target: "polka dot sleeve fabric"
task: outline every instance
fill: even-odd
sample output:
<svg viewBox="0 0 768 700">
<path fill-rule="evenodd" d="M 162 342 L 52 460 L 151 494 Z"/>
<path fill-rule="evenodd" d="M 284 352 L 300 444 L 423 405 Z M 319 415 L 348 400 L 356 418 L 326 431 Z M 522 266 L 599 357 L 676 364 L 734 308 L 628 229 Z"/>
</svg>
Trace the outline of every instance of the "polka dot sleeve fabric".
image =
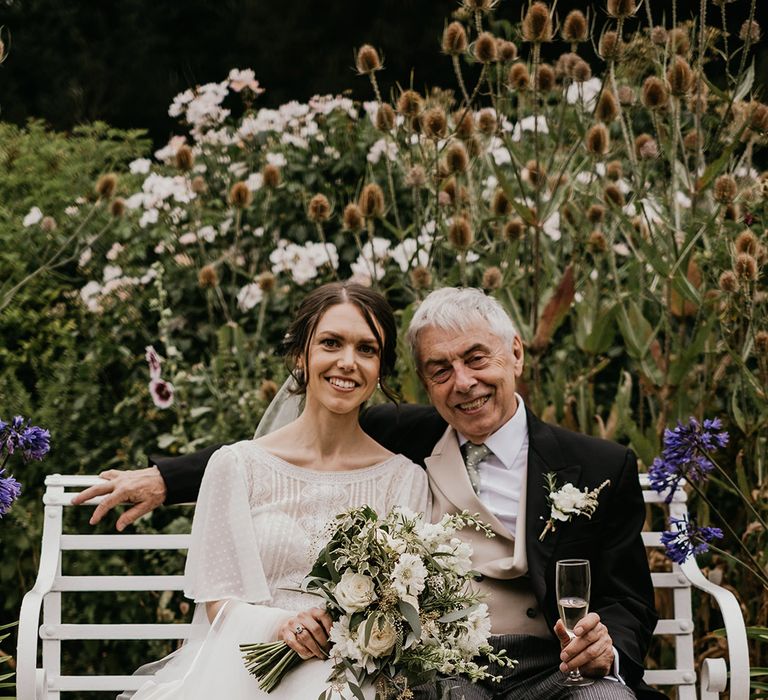
<svg viewBox="0 0 768 700">
<path fill-rule="evenodd" d="M 249 499 L 249 490 L 244 468 L 237 451 L 229 447 L 224 447 L 213 454 L 206 469 L 200 490 L 193 522 L 191 540 L 185 572 L 185 595 L 197 602 L 231 599 L 252 603 L 268 603 L 271 599 L 270 590 L 266 579 L 252 520 Z"/>
</svg>

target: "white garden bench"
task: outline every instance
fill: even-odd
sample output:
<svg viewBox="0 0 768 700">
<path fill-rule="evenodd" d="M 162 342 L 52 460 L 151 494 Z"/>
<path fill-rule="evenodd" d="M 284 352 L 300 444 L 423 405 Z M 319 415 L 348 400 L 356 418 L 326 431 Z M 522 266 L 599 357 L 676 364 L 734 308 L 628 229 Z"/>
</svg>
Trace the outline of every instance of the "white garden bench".
<svg viewBox="0 0 768 700">
<path fill-rule="evenodd" d="M 188 547 L 189 535 L 137 534 L 65 534 L 64 514 L 75 491 L 97 483 L 98 477 L 53 475 L 46 478 L 45 513 L 39 573 L 34 588 L 23 598 L 18 635 L 17 662 L 17 691 L 19 700 L 60 700 L 61 694 L 91 691 L 115 692 L 135 689 L 146 679 L 130 675 L 134 669 L 126 667 L 124 675 L 75 676 L 63 673 L 61 666 L 61 642 L 69 640 L 179 640 L 188 638 L 190 625 L 174 623 L 144 624 L 81 624 L 62 621 L 62 596 L 70 592 L 145 591 L 178 591 L 183 589 L 183 575 L 121 576 L 62 576 L 62 552 L 91 550 L 183 550 Z M 659 620 L 654 634 L 673 638 L 674 668 L 646 670 L 645 680 L 652 685 L 676 688 L 678 700 L 712 700 L 727 690 L 730 700 L 747 700 L 749 695 L 749 662 L 745 626 L 739 605 L 732 593 L 706 579 L 693 559 L 680 566 L 672 564 L 670 573 L 652 573 L 654 588 L 672 591 L 674 617 Z M 708 658 L 702 664 L 698 685 L 694 659 L 694 631 L 692 609 L 692 591 L 694 587 L 708 593 L 719 606 L 727 633 L 728 659 Z M 686 494 L 679 489 L 669 507 L 672 517 L 682 517 L 687 513 Z M 663 497 L 648 489 L 647 475 L 640 475 L 645 501 L 664 507 Z M 660 532 L 646 532 L 642 535 L 647 548 L 660 548 Z M 38 657 L 39 641 L 42 645 L 42 655 Z M 94 499 L 85 505 L 93 505 L 101 499 Z"/>
</svg>

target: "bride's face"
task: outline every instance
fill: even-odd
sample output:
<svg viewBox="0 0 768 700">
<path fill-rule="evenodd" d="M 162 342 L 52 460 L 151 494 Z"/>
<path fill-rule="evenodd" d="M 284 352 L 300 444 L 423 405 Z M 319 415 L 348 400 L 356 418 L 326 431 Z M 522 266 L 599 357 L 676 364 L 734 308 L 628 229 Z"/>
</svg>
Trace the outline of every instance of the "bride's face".
<svg viewBox="0 0 768 700">
<path fill-rule="evenodd" d="M 352 303 L 343 303 L 331 307 L 322 315 L 309 342 L 307 375 L 307 403 L 318 402 L 333 413 L 346 413 L 354 411 L 372 395 L 378 382 L 380 370 L 380 346 L 361 312 Z"/>
</svg>

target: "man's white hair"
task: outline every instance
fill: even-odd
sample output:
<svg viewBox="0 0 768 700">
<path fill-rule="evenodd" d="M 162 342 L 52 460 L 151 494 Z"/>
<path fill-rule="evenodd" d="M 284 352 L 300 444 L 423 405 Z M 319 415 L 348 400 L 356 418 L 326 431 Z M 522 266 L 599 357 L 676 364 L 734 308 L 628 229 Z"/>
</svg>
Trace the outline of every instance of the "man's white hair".
<svg viewBox="0 0 768 700">
<path fill-rule="evenodd" d="M 463 333 L 479 323 L 485 323 L 496 336 L 511 347 L 513 341 L 518 332 L 506 311 L 496 299 L 488 296 L 480 289 L 447 287 L 431 292 L 419 306 L 408 327 L 407 340 L 413 357 L 418 366 L 419 335 L 426 328 L 433 327 L 458 333 Z"/>
</svg>

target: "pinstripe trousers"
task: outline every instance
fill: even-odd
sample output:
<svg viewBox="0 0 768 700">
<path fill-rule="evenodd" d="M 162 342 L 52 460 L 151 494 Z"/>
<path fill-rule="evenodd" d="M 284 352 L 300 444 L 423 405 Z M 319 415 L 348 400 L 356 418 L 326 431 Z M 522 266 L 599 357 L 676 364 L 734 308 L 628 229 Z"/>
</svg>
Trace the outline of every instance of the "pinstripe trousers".
<svg viewBox="0 0 768 700">
<path fill-rule="evenodd" d="M 580 687 L 563 687 L 557 683 L 565 676 L 558 670 L 560 647 L 556 641 L 527 635 L 500 635 L 491 637 L 490 642 L 495 650 L 506 649 L 508 656 L 518 662 L 513 668 L 489 669 L 493 674 L 502 676 L 501 683 L 485 682 L 472 683 L 462 678 L 439 678 L 436 684 L 426 684 L 413 689 L 415 700 L 558 700 L 562 698 L 573 698 L 579 700 L 630 700 L 636 697 L 632 690 L 619 682 L 597 678 L 592 685 Z"/>
</svg>

